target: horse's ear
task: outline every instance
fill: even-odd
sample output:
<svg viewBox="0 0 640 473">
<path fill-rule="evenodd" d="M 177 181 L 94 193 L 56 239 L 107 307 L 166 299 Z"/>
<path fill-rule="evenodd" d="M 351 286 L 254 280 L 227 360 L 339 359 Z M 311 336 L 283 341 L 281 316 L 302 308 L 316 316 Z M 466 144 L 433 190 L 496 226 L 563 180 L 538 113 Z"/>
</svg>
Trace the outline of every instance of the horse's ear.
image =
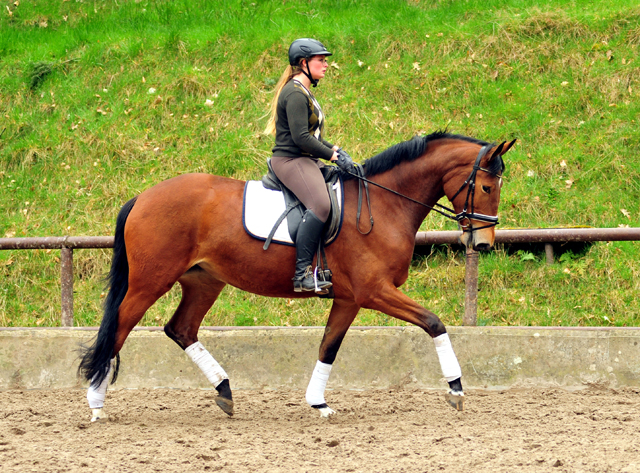
<svg viewBox="0 0 640 473">
<path fill-rule="evenodd" d="M 503 151 L 502 150 L 502 155 L 503 155 L 508 151 L 509 151 L 512 146 L 514 145 L 517 140 L 518 139 L 514 139 L 514 140 L 507 144 Z"/>
<path fill-rule="evenodd" d="M 504 146 L 506 142 L 502 142 L 499 146 L 496 147 L 489 161 L 491 161 L 496 157 L 501 155 L 502 154 L 502 149 Z"/>
</svg>

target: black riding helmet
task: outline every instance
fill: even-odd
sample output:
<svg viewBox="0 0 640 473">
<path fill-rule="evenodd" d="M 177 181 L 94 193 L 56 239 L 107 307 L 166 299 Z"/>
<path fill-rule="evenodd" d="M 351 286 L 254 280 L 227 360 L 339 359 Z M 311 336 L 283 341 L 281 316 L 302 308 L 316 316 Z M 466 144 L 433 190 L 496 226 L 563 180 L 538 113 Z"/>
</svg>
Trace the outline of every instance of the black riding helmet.
<svg viewBox="0 0 640 473">
<path fill-rule="evenodd" d="M 299 65 L 301 59 L 309 59 L 314 56 L 320 55 L 325 56 L 330 56 L 333 54 L 327 50 L 321 42 L 310 38 L 302 38 L 296 40 L 290 45 L 289 52 L 289 61 L 291 66 L 295 66 Z M 307 71 L 302 71 L 310 80 L 315 88 L 317 85 L 318 81 L 311 76 L 308 64 L 307 65 Z"/>
</svg>

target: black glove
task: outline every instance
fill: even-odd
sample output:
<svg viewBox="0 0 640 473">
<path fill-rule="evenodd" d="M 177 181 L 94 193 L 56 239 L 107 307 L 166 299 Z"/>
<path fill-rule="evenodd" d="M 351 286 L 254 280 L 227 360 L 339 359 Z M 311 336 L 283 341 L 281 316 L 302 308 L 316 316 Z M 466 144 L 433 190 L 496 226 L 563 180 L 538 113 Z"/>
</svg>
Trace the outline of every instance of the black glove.
<svg viewBox="0 0 640 473">
<path fill-rule="evenodd" d="M 351 173 L 355 173 L 356 172 L 354 164 L 352 159 L 350 155 L 343 150 L 340 147 L 337 151 L 338 159 L 336 162 L 337 166 L 343 171 Z"/>
</svg>

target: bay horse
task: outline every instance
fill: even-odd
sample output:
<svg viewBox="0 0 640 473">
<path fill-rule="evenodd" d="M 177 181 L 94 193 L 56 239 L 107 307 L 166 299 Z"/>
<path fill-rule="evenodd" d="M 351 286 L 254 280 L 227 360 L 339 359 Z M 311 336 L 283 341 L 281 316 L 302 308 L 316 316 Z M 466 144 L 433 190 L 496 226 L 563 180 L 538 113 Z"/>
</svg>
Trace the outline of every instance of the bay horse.
<svg viewBox="0 0 640 473">
<path fill-rule="evenodd" d="M 127 337 L 149 308 L 178 281 L 182 288 L 181 302 L 164 329 L 165 333 L 191 357 L 219 392 L 215 402 L 229 415 L 233 415 L 233 401 L 228 375 L 198 340 L 198 331 L 203 318 L 227 284 L 262 296 L 288 298 L 314 297 L 313 293 L 293 292 L 295 250 L 292 246 L 274 245 L 264 252 L 263 242 L 248 236 L 241 219 L 245 181 L 205 174 L 185 174 L 163 181 L 125 203 L 117 218 L 113 258 L 108 278 L 110 289 L 104 304 L 104 315 L 97 335 L 90 346 L 85 346 L 78 372 L 90 385 L 87 396 L 94 421 L 104 418 L 103 406 L 109 377 L 113 383 L 117 375 L 120 351 Z M 443 374 L 451 386 L 445 398 L 456 409 L 463 410 L 463 395 L 460 368 L 444 325 L 435 314 L 416 303 L 398 289 L 406 280 L 412 258 L 416 233 L 425 217 L 444 195 L 451 201 L 462 229 L 461 243 L 477 250 L 487 250 L 493 247 L 504 165 L 503 156 L 516 140 L 497 146 L 472 138 L 439 131 L 398 144 L 363 162 L 364 177 L 371 182 L 370 199 L 375 225 L 368 234 L 356 222 L 359 181 L 344 176 L 344 219 L 340 235 L 326 250 L 328 265 L 333 271 L 334 299 L 319 350 L 319 357 L 306 393 L 306 401 L 324 417 L 335 413 L 324 401 L 324 392 L 332 365 L 346 333 L 361 308 L 372 309 L 418 326 L 434 339 Z"/>
</svg>

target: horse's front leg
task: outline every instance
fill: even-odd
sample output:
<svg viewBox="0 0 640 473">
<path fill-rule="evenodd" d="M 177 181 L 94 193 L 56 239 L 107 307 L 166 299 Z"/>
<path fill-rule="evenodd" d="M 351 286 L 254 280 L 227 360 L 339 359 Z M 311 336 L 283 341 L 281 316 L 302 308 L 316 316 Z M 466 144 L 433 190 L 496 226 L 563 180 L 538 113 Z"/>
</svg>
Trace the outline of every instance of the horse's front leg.
<svg viewBox="0 0 640 473">
<path fill-rule="evenodd" d="M 379 311 L 398 319 L 412 323 L 423 329 L 433 338 L 443 374 L 449 385 L 450 389 L 446 396 L 447 402 L 457 410 L 462 411 L 464 407 L 464 395 L 461 382 L 461 369 L 445 327 L 441 320 L 433 313 L 424 308 L 398 290 L 395 286 L 389 284 L 375 298 L 365 303 L 363 307 Z"/>
<path fill-rule="evenodd" d="M 355 302 L 336 299 L 333 303 L 320 347 L 319 356 L 306 392 L 306 401 L 312 407 L 319 410 L 321 417 L 328 417 L 336 413 L 327 404 L 324 398 L 324 394 L 331 370 L 335 358 L 346 333 L 358 312 L 360 308 Z"/>
</svg>

